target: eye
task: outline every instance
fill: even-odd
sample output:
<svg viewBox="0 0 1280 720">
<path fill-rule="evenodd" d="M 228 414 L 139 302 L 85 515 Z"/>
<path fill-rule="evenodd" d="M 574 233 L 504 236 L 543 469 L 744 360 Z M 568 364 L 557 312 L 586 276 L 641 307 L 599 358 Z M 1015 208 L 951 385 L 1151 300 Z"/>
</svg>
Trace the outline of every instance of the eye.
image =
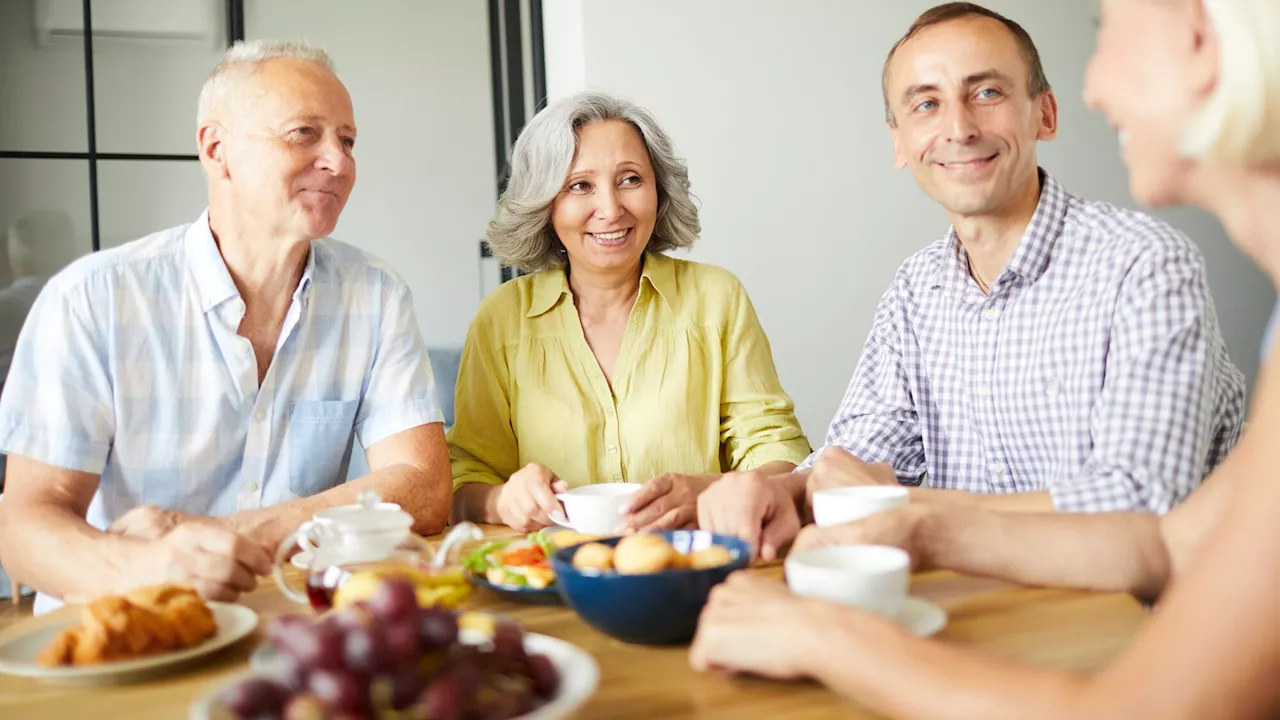
<svg viewBox="0 0 1280 720">
<path fill-rule="evenodd" d="M 582 193 L 589 192 L 592 187 L 588 181 L 580 180 L 569 185 L 568 190 L 575 193 Z"/>
<path fill-rule="evenodd" d="M 986 88 L 979 91 L 976 95 L 981 99 L 993 99 L 998 97 L 1002 94 L 1000 90 L 993 88 Z"/>
<path fill-rule="evenodd" d="M 633 174 L 624 178 L 619 184 L 624 187 L 636 187 L 643 183 L 643 179 L 638 175 Z"/>
<path fill-rule="evenodd" d="M 936 101 L 930 100 L 926 100 L 915 106 L 914 110 L 926 112 L 936 109 L 937 105 Z"/>
<path fill-rule="evenodd" d="M 316 136 L 315 128 L 306 126 L 296 128 L 291 131 L 291 135 L 304 138 L 312 138 Z"/>
<path fill-rule="evenodd" d="M 349 150 L 353 149 L 355 144 L 355 138 L 351 137 L 342 137 L 341 141 L 344 147 Z"/>
</svg>

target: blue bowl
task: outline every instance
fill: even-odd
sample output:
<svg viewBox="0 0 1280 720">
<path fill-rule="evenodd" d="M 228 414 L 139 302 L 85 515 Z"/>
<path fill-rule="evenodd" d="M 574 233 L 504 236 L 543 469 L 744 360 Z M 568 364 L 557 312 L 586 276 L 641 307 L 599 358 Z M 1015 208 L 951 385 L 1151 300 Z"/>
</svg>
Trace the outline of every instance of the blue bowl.
<svg viewBox="0 0 1280 720">
<path fill-rule="evenodd" d="M 730 564 L 708 569 L 676 569 L 648 574 L 623 575 L 614 571 L 580 570 L 573 567 L 572 558 L 579 545 L 561 549 L 552 556 L 552 563 L 556 573 L 556 585 L 561 596 L 589 625 L 606 634 L 628 643 L 652 645 L 687 644 L 694 636 L 700 614 L 713 587 L 726 579 L 729 574 L 747 566 L 751 557 L 750 547 L 743 540 L 706 531 L 668 531 L 659 533 L 681 554 L 718 544 L 729 550 L 732 558 Z M 616 537 L 595 541 L 612 547 L 623 538 Z"/>
<path fill-rule="evenodd" d="M 467 572 L 466 574 L 469 580 L 473 585 L 484 589 L 510 601 L 528 604 L 551 605 L 560 605 L 562 601 L 553 583 L 550 587 L 539 589 L 534 588 L 497 585 L 491 583 L 483 575 Z"/>
</svg>

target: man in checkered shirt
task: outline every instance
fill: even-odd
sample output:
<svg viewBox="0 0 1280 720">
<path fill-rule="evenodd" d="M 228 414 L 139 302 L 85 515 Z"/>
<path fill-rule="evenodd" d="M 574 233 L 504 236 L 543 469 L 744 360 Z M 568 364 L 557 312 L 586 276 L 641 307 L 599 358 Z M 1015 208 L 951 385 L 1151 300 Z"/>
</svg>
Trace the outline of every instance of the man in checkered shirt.
<svg viewBox="0 0 1280 720">
<path fill-rule="evenodd" d="M 399 504 L 412 517 L 392 531 L 438 532 L 448 520 L 452 485 L 440 409 L 408 286 L 388 265 L 330 237 L 355 181 L 355 122 L 350 97 L 322 50 L 299 43 L 249 42 L 230 49 L 200 92 L 197 141 L 210 204 L 195 222 L 80 259 L 46 283 L 23 328 L 0 405 L 0 451 L 9 454 L 0 530 L 5 566 L 15 580 L 41 591 L 35 610 L 49 610 L 60 599 L 86 598 L 169 581 L 189 584 L 211 600 L 233 599 L 271 571 L 274 548 L 319 510 L 354 503 L 362 490 Z M 346 481 L 353 439 L 363 445 L 371 473 Z"/>
<path fill-rule="evenodd" d="M 1033 43 L 1019 25 L 991 12 L 955 3 L 925 13 L 891 51 L 884 69 L 885 106 L 898 168 L 911 167 L 920 188 L 947 210 L 953 225 L 947 236 L 907 260 L 880 301 L 869 338 L 825 443 L 792 477 L 731 477 L 699 498 L 701 525 L 761 540 L 760 551 L 768 557 L 799 528 L 794 506 L 818 488 L 834 485 L 909 484 L 912 502 L 969 503 L 1006 510 L 1133 511 L 1166 512 L 1189 495 L 1238 440 L 1244 414 L 1246 385 L 1228 358 L 1207 284 L 1202 257 L 1191 241 L 1158 219 L 1073 196 L 1036 163 L 1035 144 L 1057 134 L 1057 107 Z M 1002 42 L 996 66 L 978 48 Z"/>
</svg>

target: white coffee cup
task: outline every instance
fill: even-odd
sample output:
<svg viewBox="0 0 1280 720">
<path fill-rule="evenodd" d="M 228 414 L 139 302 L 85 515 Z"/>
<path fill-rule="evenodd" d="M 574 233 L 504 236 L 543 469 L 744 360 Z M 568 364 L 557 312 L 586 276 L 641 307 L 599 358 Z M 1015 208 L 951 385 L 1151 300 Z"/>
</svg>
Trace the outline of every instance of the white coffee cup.
<svg viewBox="0 0 1280 720">
<path fill-rule="evenodd" d="M 900 612 L 908 591 L 910 559 L 907 553 L 899 548 L 869 545 L 815 547 L 799 551 L 790 555 L 783 564 L 787 583 L 793 592 L 799 595 L 855 606 L 895 619 Z"/>
<path fill-rule="evenodd" d="M 564 507 L 565 516 L 553 516 L 552 521 L 581 533 L 598 534 L 610 534 L 619 530 L 634 495 L 642 486 L 634 483 L 606 483 L 579 487 L 556 495 Z"/>
<path fill-rule="evenodd" d="M 813 511 L 815 523 L 820 527 L 824 527 L 856 521 L 878 512 L 907 505 L 909 494 L 908 488 L 899 486 L 878 486 L 848 486 L 829 488 L 814 491 L 812 498 Z"/>
<path fill-rule="evenodd" d="M 336 521 L 340 521 L 346 516 L 352 513 L 364 509 L 358 504 L 350 504 L 330 508 L 316 512 L 313 516 L 311 522 L 316 525 L 325 528 L 333 525 Z M 303 553 L 312 554 L 316 549 L 308 534 L 303 533 L 298 539 L 298 544 Z M 387 502 L 377 502 L 375 508 L 381 510 L 400 510 L 401 506 L 395 503 Z"/>
</svg>

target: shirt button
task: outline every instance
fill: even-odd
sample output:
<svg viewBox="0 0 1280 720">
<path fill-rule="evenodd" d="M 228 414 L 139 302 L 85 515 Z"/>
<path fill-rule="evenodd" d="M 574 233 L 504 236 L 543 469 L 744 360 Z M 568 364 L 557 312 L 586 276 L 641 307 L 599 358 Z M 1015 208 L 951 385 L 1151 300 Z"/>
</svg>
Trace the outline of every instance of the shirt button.
<svg viewBox="0 0 1280 720">
<path fill-rule="evenodd" d="M 976 394 L 981 397 L 988 397 L 991 393 L 991 388 L 987 385 L 980 385 L 975 390 Z"/>
<path fill-rule="evenodd" d="M 994 463 L 990 466 L 990 470 L 994 475 L 999 476 L 1003 475 L 1006 469 L 1004 465 L 1000 463 Z"/>
<path fill-rule="evenodd" d="M 985 318 L 992 319 L 998 318 L 1000 314 L 1000 310 L 996 308 L 988 308 L 982 313 Z"/>
<path fill-rule="evenodd" d="M 1047 381 L 1045 388 L 1045 394 L 1050 397 L 1055 397 L 1060 393 L 1061 389 L 1060 383 L 1056 380 Z"/>
<path fill-rule="evenodd" d="M 245 486 L 245 490 L 250 493 L 255 493 L 259 488 L 258 484 L 253 481 L 249 481 Z"/>
<path fill-rule="evenodd" d="M 607 446 L 607 452 L 612 455 L 617 453 L 617 449 L 616 445 L 611 444 Z"/>
</svg>

